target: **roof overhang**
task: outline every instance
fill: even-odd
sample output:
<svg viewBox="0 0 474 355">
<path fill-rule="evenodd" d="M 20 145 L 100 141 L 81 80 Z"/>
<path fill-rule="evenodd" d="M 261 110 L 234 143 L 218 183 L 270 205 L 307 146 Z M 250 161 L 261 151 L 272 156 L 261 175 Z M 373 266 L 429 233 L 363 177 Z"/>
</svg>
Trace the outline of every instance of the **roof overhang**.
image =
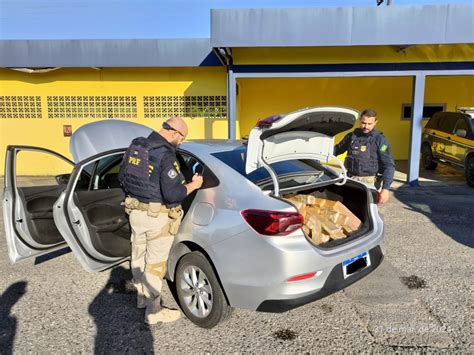
<svg viewBox="0 0 474 355">
<path fill-rule="evenodd" d="M 439 5 L 394 6 L 374 7 L 339 7 L 236 9 L 211 9 L 211 46 L 216 47 L 284 47 L 328 46 L 396 45 L 441 44 L 474 43 L 474 4 L 445 4 Z"/>
<path fill-rule="evenodd" d="M 0 40 L 0 67 L 30 68 L 41 67 L 184 67 L 217 66 L 222 65 L 212 49 L 209 38 L 199 38 L 195 39 L 159 39 L 83 40 Z"/>
</svg>

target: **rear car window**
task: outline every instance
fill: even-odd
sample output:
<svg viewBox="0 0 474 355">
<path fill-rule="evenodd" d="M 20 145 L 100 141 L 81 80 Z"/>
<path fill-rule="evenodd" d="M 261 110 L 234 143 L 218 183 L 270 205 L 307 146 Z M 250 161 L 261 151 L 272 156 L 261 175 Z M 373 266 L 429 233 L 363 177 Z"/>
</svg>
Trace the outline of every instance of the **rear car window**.
<svg viewBox="0 0 474 355">
<path fill-rule="evenodd" d="M 466 122 L 464 118 L 460 118 L 462 119 L 458 119 L 455 125 L 455 131 L 460 129 L 468 131 L 468 123 Z"/>
<path fill-rule="evenodd" d="M 267 179 L 270 179 L 270 176 L 266 169 L 260 168 L 248 174 L 245 173 L 246 151 L 246 147 L 244 146 L 231 151 L 213 153 L 212 155 L 223 162 L 230 167 L 249 180 L 254 183 L 258 183 Z M 327 174 L 333 178 L 337 175 L 331 173 L 316 161 L 310 160 L 289 160 L 272 164 L 271 166 L 278 176 L 294 174 L 312 176 L 320 176 L 323 172 L 326 180 L 328 178 Z"/>
<path fill-rule="evenodd" d="M 438 125 L 439 121 L 439 116 L 434 115 L 429 121 L 428 121 L 425 127 L 425 128 L 434 129 L 439 129 Z"/>
</svg>

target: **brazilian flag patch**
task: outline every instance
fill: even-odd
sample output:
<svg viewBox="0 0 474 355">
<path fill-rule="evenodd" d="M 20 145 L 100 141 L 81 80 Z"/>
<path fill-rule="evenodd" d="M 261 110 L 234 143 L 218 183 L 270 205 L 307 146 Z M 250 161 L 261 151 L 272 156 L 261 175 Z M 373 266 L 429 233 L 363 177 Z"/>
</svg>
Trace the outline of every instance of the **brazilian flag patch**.
<svg viewBox="0 0 474 355">
<path fill-rule="evenodd" d="M 385 152 L 387 150 L 388 146 L 386 144 L 382 144 L 379 149 L 381 153 L 382 152 Z"/>
</svg>

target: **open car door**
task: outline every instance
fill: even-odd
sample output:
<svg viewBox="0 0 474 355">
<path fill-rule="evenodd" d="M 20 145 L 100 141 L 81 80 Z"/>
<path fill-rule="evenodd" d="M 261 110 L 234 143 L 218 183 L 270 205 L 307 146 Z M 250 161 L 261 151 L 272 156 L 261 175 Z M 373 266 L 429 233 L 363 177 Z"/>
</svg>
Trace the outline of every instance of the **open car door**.
<svg viewBox="0 0 474 355">
<path fill-rule="evenodd" d="M 130 241 L 130 230 L 128 220 L 124 208 L 121 203 L 124 199 L 124 193 L 120 186 L 118 179 L 118 172 L 125 149 L 116 149 L 116 150 L 100 153 L 77 164 L 72 174 L 66 190 L 60 196 L 55 206 L 54 217 L 57 227 L 79 261 L 86 270 L 92 272 L 101 271 L 119 263 L 130 257 L 131 250 Z"/>
<path fill-rule="evenodd" d="M 118 173 L 125 149 L 116 149 L 116 150 L 100 153 L 77 164 L 72 174 L 68 185 L 55 204 L 54 217 L 57 226 L 62 235 L 83 267 L 88 271 L 93 272 L 101 271 L 124 261 L 130 257 L 131 251 L 130 237 L 131 233 L 129 223 L 122 202 L 125 196 L 118 180 Z M 194 172 L 189 169 L 198 168 L 199 162 L 192 156 L 181 151 L 178 156 L 181 163 L 182 171 L 190 180 Z M 185 212 L 189 209 L 195 194 L 191 194 L 182 203 Z M 208 185 L 217 179 L 208 171 L 206 175 Z"/>
<path fill-rule="evenodd" d="M 53 207 L 60 194 L 64 191 L 70 174 L 74 167 L 74 163 L 66 157 L 47 149 L 25 146 L 8 146 L 6 154 L 5 183 L 3 198 L 3 213 L 9 257 L 12 263 L 31 257 L 42 255 L 57 249 L 65 247 L 65 242 L 55 224 L 53 217 Z M 29 172 L 26 168 L 34 164 L 42 167 L 46 172 L 44 177 L 34 179 L 35 185 L 30 184 L 27 178 L 19 176 Z"/>
<path fill-rule="evenodd" d="M 54 217 L 57 227 L 79 261 L 84 268 L 91 272 L 100 271 L 122 262 L 130 256 L 131 249 L 130 242 L 130 231 L 124 208 L 121 203 L 124 199 L 124 194 L 118 181 L 118 171 L 124 152 L 134 138 L 141 136 L 147 137 L 153 129 L 133 122 L 117 120 L 105 120 L 90 123 L 82 126 L 73 133 L 70 142 L 70 150 L 76 164 L 66 190 L 61 194 L 55 206 Z"/>
<path fill-rule="evenodd" d="M 25 146 L 11 146 L 7 147 L 3 209 L 9 256 L 13 263 L 29 257 L 41 255 L 68 245 L 83 267 L 89 271 L 100 271 L 123 261 L 130 256 L 130 230 L 123 206 L 124 194 L 118 182 L 118 171 L 124 153 L 133 138 L 140 136 L 147 136 L 151 132 L 151 128 L 131 122 L 106 120 L 92 123 L 82 126 L 71 136 L 70 149 L 76 163 L 61 155 L 47 149 Z M 47 176 L 30 180 L 18 176 L 32 172 L 23 166 L 41 167 Z M 28 186 L 28 181 L 34 181 L 35 186 Z"/>
</svg>

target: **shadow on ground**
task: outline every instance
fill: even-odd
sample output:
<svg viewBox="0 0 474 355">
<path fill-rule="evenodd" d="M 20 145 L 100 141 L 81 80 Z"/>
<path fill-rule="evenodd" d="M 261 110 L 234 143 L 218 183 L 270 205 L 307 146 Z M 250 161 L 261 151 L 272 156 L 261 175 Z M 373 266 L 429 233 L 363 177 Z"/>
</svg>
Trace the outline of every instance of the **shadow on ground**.
<svg viewBox="0 0 474 355">
<path fill-rule="evenodd" d="M 136 309 L 136 293 L 131 281 L 132 275 L 130 271 L 121 267 L 116 267 L 111 272 L 110 278 L 104 288 L 95 298 L 89 307 L 89 313 L 93 317 L 96 324 L 97 330 L 95 341 L 95 354 L 114 353 L 130 353 L 151 354 L 154 352 L 153 347 L 153 337 L 150 328 L 144 322 L 144 309 Z"/>
<path fill-rule="evenodd" d="M 474 208 L 474 189 L 464 185 L 456 185 L 439 183 L 435 185 L 415 187 L 408 187 L 404 186 L 395 190 L 394 195 L 399 201 L 406 205 L 408 209 L 426 216 L 445 234 L 457 242 L 472 248 L 474 247 L 474 233 L 472 229 L 472 219 Z"/>
<path fill-rule="evenodd" d="M 13 307 L 25 293 L 27 283 L 23 281 L 10 285 L 7 289 L 0 297 L 0 354 L 6 355 L 13 354 L 13 349 L 15 337 L 17 329 L 17 318 L 10 313 Z"/>
<path fill-rule="evenodd" d="M 464 173 L 463 169 L 457 169 L 453 167 L 440 164 L 435 170 L 426 170 L 420 167 L 419 176 L 419 184 L 422 186 L 440 186 L 448 184 L 449 185 L 466 185 Z M 396 169 L 394 181 L 403 184 L 407 182 L 408 161 L 404 160 L 396 160 Z"/>
</svg>

